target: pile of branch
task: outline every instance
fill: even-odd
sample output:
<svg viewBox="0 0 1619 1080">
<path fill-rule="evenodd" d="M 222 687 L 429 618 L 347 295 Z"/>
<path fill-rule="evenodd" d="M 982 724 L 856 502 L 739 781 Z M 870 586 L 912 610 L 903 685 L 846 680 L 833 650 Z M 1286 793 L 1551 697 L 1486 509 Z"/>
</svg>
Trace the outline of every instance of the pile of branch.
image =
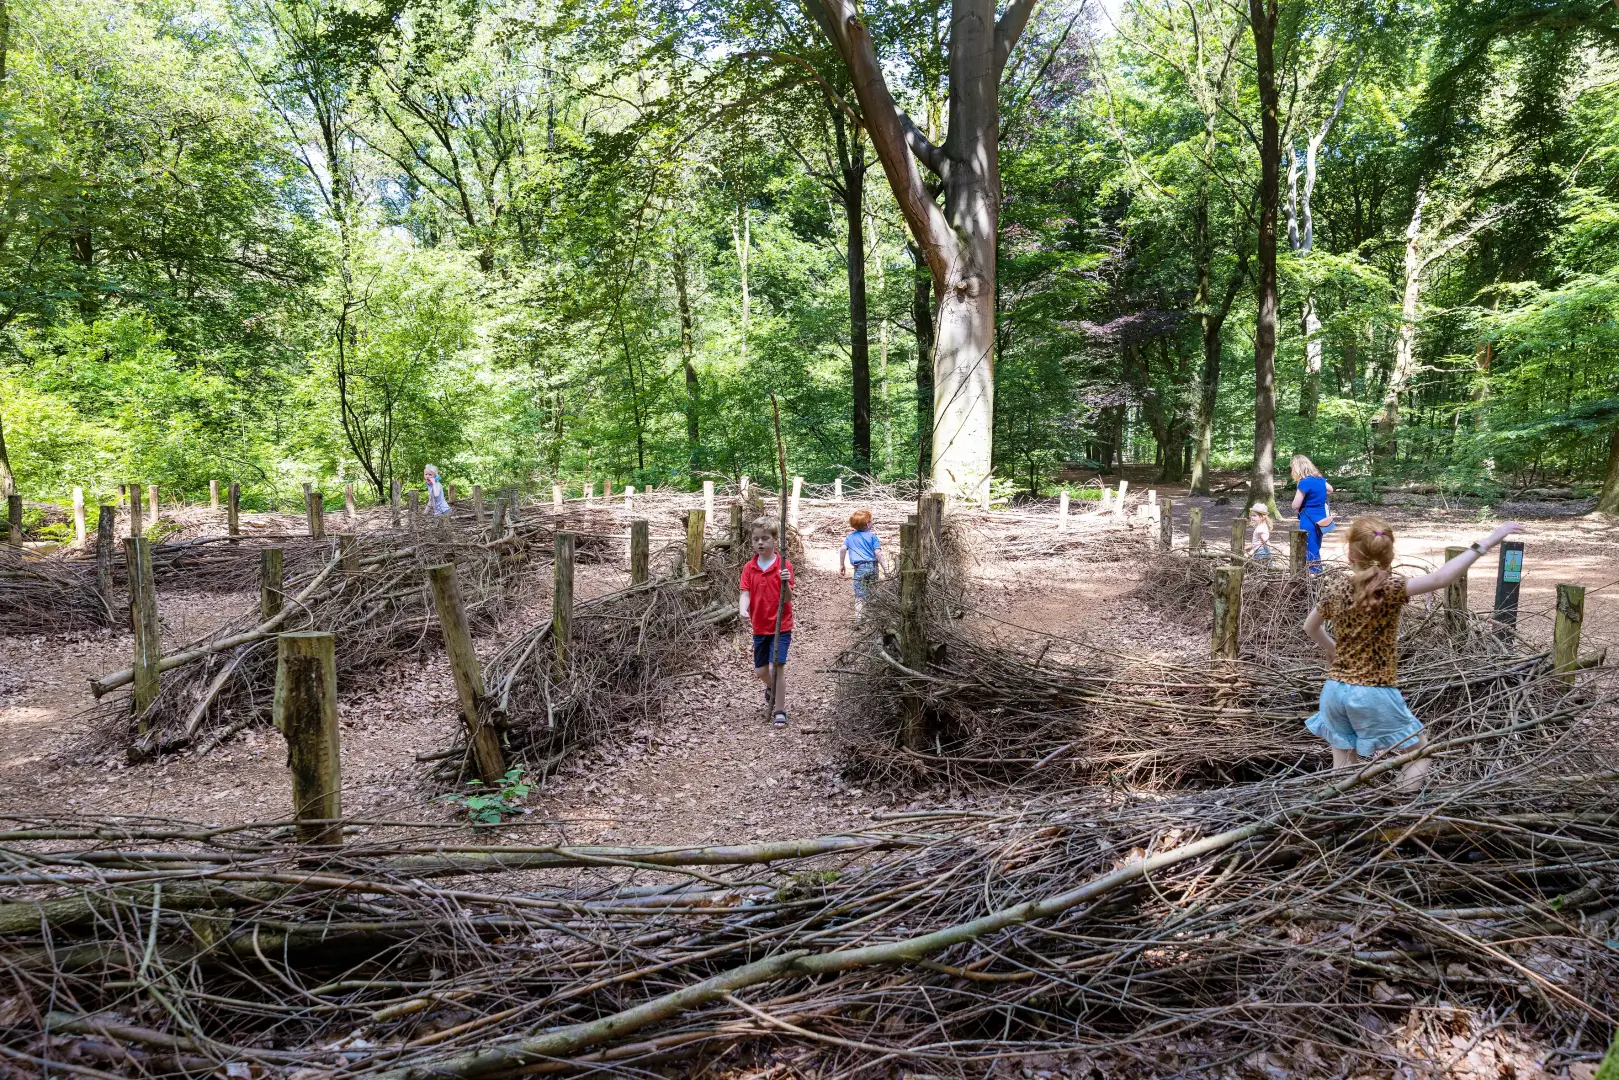
<svg viewBox="0 0 1619 1080">
<path fill-rule="evenodd" d="M 286 1077 L 301 1069 L 401 1080 L 663 1067 L 695 1055 L 712 1062 L 770 1049 L 820 1052 L 814 1072 L 831 1077 L 897 1060 L 917 1071 L 982 1074 L 994 1058 L 1081 1053 L 1106 1076 L 1161 1075 L 1249 1058 L 1293 1076 L 1442 1071 L 1461 1045 L 1523 1054 L 1522 1068 L 1551 1064 L 1548 1054 L 1596 1054 L 1619 1017 L 1619 953 L 1604 945 L 1619 914 L 1619 776 L 1571 751 L 1407 801 L 1381 791 L 1398 760 L 1331 777 L 1274 781 L 1154 800 L 1088 799 L 1005 812 L 946 810 L 892 817 L 881 832 L 745 847 L 690 849 L 465 846 L 376 824 L 344 851 L 287 849 L 266 829 L 39 821 L 1 836 L 0 960 L 16 977 L 1 1018 L 0 1070 L 33 1077 L 47 1058 L 116 1075 L 162 1077 L 231 1071 Z M 1443 757 L 1473 754 L 1478 739 L 1432 746 Z M 521 891 L 498 871 L 525 870 Z"/>
<path fill-rule="evenodd" d="M 271 535 L 257 534 L 248 539 L 210 536 L 193 539 L 168 539 L 149 547 L 154 582 L 161 590 L 173 592 L 231 593 L 257 590 L 262 550 L 272 547 L 283 549 L 283 572 L 293 578 L 306 576 L 324 564 L 332 549 L 333 539 L 313 539 L 305 535 Z M 114 583 L 127 588 L 128 567 L 121 548 L 112 561 Z"/>
<path fill-rule="evenodd" d="M 282 612 L 265 620 L 256 603 L 205 637 L 162 657 L 159 694 L 143 712 L 135 715 L 127 695 L 106 695 L 133 682 L 133 670 L 125 669 L 92 681 L 92 689 L 100 699 L 92 737 L 124 749 L 132 761 L 189 747 L 204 752 L 239 730 L 269 720 L 275 680 L 277 634 L 301 630 L 318 630 L 334 634 L 339 677 L 350 686 L 354 677 L 440 639 L 436 611 L 425 571 L 428 566 L 455 561 L 468 615 L 475 628 L 489 625 L 512 604 L 523 552 L 503 544 L 468 541 L 450 529 L 431 529 L 401 547 L 399 534 L 361 535 L 357 540 L 357 572 L 345 571 L 329 540 L 323 562 L 287 582 Z"/>
<path fill-rule="evenodd" d="M 106 628 L 114 623 L 113 613 L 98 589 L 94 562 L 36 557 L 8 547 L 0 549 L 0 635 L 29 635 L 63 633 Z"/>
</svg>

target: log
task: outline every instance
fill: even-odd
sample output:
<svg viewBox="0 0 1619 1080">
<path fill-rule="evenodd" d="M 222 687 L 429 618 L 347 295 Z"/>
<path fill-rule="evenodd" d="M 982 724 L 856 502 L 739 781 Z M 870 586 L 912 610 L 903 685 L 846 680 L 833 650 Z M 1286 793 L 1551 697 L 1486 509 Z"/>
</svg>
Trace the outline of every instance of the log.
<svg viewBox="0 0 1619 1080">
<path fill-rule="evenodd" d="M 552 484 L 552 505 L 554 511 L 561 511 L 563 504 L 563 487 L 559 484 Z"/>
<path fill-rule="evenodd" d="M 799 508 L 803 482 L 803 478 L 795 476 L 792 481 L 792 491 L 788 513 L 788 526 L 797 529 L 799 522 Z M 787 539 L 784 535 L 781 540 L 785 549 Z"/>
<path fill-rule="evenodd" d="M 1125 502 L 1129 484 L 1127 480 L 1121 478 L 1117 491 L 1117 499 L 1114 509 L 1115 520 L 1123 521 L 1125 516 Z"/>
<path fill-rule="evenodd" d="M 340 743 L 338 719 L 334 640 L 332 634 L 319 632 L 297 632 L 280 635 L 277 645 L 277 671 L 273 702 L 273 720 L 289 745 L 288 765 L 292 775 L 294 815 L 298 839 L 306 843 L 335 846 L 341 843 L 342 829 Z"/>
<path fill-rule="evenodd" d="M 1246 520 L 1240 516 L 1233 520 L 1231 527 L 1231 557 L 1238 562 L 1245 560 Z"/>
<path fill-rule="evenodd" d="M 419 532 L 421 527 L 420 512 L 420 498 L 419 491 L 413 488 L 407 494 L 407 517 L 409 530 L 414 533 Z"/>
<path fill-rule="evenodd" d="M 506 768 L 498 734 L 493 726 L 482 721 L 480 711 L 485 689 L 453 563 L 429 567 L 427 571 L 456 687 L 473 763 L 479 778 L 487 784 L 498 784 L 504 776 Z"/>
</svg>

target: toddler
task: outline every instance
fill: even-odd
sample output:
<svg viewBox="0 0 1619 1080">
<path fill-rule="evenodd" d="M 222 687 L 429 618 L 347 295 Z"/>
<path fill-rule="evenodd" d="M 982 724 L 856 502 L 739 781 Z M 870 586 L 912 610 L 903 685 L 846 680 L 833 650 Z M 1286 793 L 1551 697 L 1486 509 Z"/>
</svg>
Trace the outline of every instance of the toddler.
<svg viewBox="0 0 1619 1080">
<path fill-rule="evenodd" d="M 848 576 L 848 564 L 852 564 L 856 619 L 862 615 L 864 603 L 868 597 L 870 583 L 878 579 L 881 541 L 872 527 L 872 517 L 869 511 L 861 509 L 855 511 L 848 520 L 852 531 L 846 537 L 840 550 L 839 561 L 840 576 Z"/>
</svg>

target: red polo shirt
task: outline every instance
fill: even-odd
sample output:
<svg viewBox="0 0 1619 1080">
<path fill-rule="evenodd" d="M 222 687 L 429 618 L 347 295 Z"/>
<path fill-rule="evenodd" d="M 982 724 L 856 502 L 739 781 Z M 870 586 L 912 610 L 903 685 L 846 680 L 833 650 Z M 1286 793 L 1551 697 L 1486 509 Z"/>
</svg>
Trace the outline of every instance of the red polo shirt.
<svg viewBox="0 0 1619 1080">
<path fill-rule="evenodd" d="M 760 568 L 757 555 L 746 563 L 741 574 L 740 589 L 750 595 L 750 617 L 753 633 L 757 635 L 770 635 L 776 631 L 775 619 L 781 592 L 780 570 L 776 561 L 784 557 L 779 553 L 766 568 Z M 792 605 L 790 598 L 782 613 L 781 631 L 790 631 L 793 627 Z M 786 564 L 790 588 L 796 583 L 791 562 L 787 560 Z"/>
</svg>

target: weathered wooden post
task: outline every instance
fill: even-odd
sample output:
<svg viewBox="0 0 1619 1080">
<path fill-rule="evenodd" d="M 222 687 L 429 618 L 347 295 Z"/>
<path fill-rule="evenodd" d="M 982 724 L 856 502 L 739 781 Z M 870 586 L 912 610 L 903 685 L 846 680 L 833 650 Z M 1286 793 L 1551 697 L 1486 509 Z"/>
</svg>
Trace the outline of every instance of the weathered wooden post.
<svg viewBox="0 0 1619 1080">
<path fill-rule="evenodd" d="M 748 499 L 750 491 L 750 478 L 746 475 L 740 476 L 739 487 L 739 496 L 745 503 Z"/>
<path fill-rule="evenodd" d="M 86 507 L 84 489 L 80 486 L 74 486 L 72 494 L 72 503 L 76 546 L 81 549 L 85 547 L 87 536 Z"/>
<path fill-rule="evenodd" d="M 1505 540 L 1499 545 L 1498 568 L 1494 610 L 1494 619 L 1503 631 L 1515 631 L 1524 562 L 1524 545 L 1523 541 Z"/>
<path fill-rule="evenodd" d="M 1173 501 L 1169 498 L 1165 498 L 1159 505 L 1159 549 L 1166 552 L 1172 551 L 1174 542 L 1173 513 Z"/>
<path fill-rule="evenodd" d="M 302 483 L 302 492 L 306 505 L 309 496 L 313 490 L 313 484 L 308 482 Z"/>
<path fill-rule="evenodd" d="M 1211 655 L 1216 659 L 1237 660 L 1238 654 L 1243 568 L 1240 564 L 1217 567 L 1214 596 L 1214 617 L 1211 644 Z"/>
<path fill-rule="evenodd" d="M 1467 623 L 1468 607 L 1468 586 L 1467 575 L 1465 571 L 1460 577 L 1446 588 L 1444 592 L 1443 603 L 1446 613 L 1447 626 L 1454 631 L 1463 630 Z M 1469 549 L 1458 546 L 1448 546 L 1445 550 L 1445 561 L 1448 562 Z"/>
<path fill-rule="evenodd" d="M 799 508 L 803 482 L 803 477 L 794 476 L 792 484 L 792 492 L 789 504 L 788 525 L 796 529 L 799 523 Z M 782 537 L 783 548 L 786 548 L 786 538 Z"/>
<path fill-rule="evenodd" d="M 920 565 L 900 571 L 900 640 L 901 662 L 913 671 L 924 672 L 928 663 L 928 645 L 925 634 L 925 618 L 927 571 Z M 927 742 L 923 700 L 920 695 L 907 694 L 902 702 L 902 739 L 904 746 L 913 751 L 926 750 Z"/>
<path fill-rule="evenodd" d="M 123 541 L 129 586 L 130 616 L 134 642 L 133 685 L 135 714 L 140 718 L 158 694 L 161 653 L 160 628 L 148 541 L 143 537 L 129 537 Z M 146 730 L 146 722 L 140 719 L 138 727 L 143 734 Z"/>
<path fill-rule="evenodd" d="M 587 482 L 584 487 L 584 502 L 587 507 L 593 505 L 594 495 L 594 482 Z"/>
<path fill-rule="evenodd" d="M 401 502 L 402 482 L 398 479 L 392 479 L 390 487 L 390 523 L 392 528 L 397 529 L 401 526 Z"/>
<path fill-rule="evenodd" d="M 239 514 L 240 510 L 240 483 L 232 482 L 228 485 L 227 496 L 227 535 L 233 538 L 239 536 L 240 532 Z"/>
<path fill-rule="evenodd" d="M 703 506 L 705 529 L 707 523 L 715 520 L 714 513 L 714 500 L 715 486 L 713 480 L 704 480 L 703 485 Z"/>
<path fill-rule="evenodd" d="M 1306 575 L 1308 558 L 1307 536 L 1303 529 L 1295 528 L 1290 535 L 1290 572 L 1293 577 L 1302 578 Z"/>
<path fill-rule="evenodd" d="M 130 518 L 130 526 L 129 535 L 137 537 L 143 534 L 143 518 L 141 489 L 139 485 L 129 484 L 127 488 L 127 499 Z"/>
<path fill-rule="evenodd" d="M 687 512 L 686 558 L 686 577 L 697 577 L 703 573 L 703 551 L 706 526 L 706 512 L 700 509 L 694 509 Z"/>
<path fill-rule="evenodd" d="M 1058 532 L 1067 532 L 1070 504 L 1070 493 L 1065 489 L 1059 494 L 1058 519 Z"/>
<path fill-rule="evenodd" d="M 611 477 L 604 477 L 603 484 L 603 491 L 602 493 L 604 502 L 611 500 L 613 492 L 612 489 L 612 481 Z"/>
<path fill-rule="evenodd" d="M 981 511 L 987 513 L 991 510 L 992 500 L 992 495 L 991 478 L 986 476 L 981 485 L 980 490 L 980 507 Z"/>
<path fill-rule="evenodd" d="M 558 530 L 554 538 L 554 585 L 552 627 L 556 677 L 559 681 L 565 673 L 571 644 L 571 631 L 573 611 L 575 539 L 573 532 Z"/>
<path fill-rule="evenodd" d="M 502 498 L 496 498 L 492 505 L 492 514 L 490 523 L 486 531 L 489 541 L 500 539 L 504 534 L 506 501 Z"/>
<path fill-rule="evenodd" d="M 352 527 L 357 518 L 357 507 L 354 482 L 347 482 L 344 488 L 344 511 L 346 523 Z"/>
<path fill-rule="evenodd" d="M 1111 507 L 1112 490 L 1104 484 L 1101 489 L 1101 496 L 1099 502 L 1098 513 L 1105 515 L 1109 512 Z"/>
<path fill-rule="evenodd" d="M 9 494 L 7 498 L 8 545 L 14 548 L 21 548 L 23 543 L 23 500 L 21 494 Z"/>
<path fill-rule="evenodd" d="M 941 492 L 931 492 L 924 501 L 923 507 L 927 514 L 926 521 L 918 523 L 924 525 L 925 540 L 932 544 L 932 550 L 935 554 L 942 548 L 943 538 L 943 521 L 947 495 Z"/>
<path fill-rule="evenodd" d="M 629 558 L 630 582 L 632 586 L 644 584 L 650 579 L 650 527 L 648 519 L 636 519 L 631 522 Z"/>
<path fill-rule="evenodd" d="M 345 587 L 351 589 L 357 587 L 361 571 L 359 554 L 356 535 L 352 533 L 338 534 L 339 563 L 345 582 Z"/>
<path fill-rule="evenodd" d="M 1203 509 L 1195 506 L 1188 509 L 1189 525 L 1189 534 L 1188 549 L 1189 553 L 1196 553 L 1201 552 L 1203 546 L 1202 539 Z"/>
<path fill-rule="evenodd" d="M 1117 499 L 1114 509 L 1115 519 L 1122 522 L 1125 518 L 1125 505 L 1129 482 L 1121 477 L 1117 491 Z"/>
<path fill-rule="evenodd" d="M 504 489 L 506 502 L 506 521 L 508 526 L 515 527 L 518 523 L 518 514 L 520 507 L 520 500 L 521 494 L 518 485 L 509 485 Z"/>
<path fill-rule="evenodd" d="M 318 539 L 324 537 L 323 508 L 323 497 L 321 492 L 312 490 L 306 494 L 306 517 L 309 537 Z"/>
<path fill-rule="evenodd" d="M 748 542 L 747 527 L 745 523 L 742 505 L 738 502 L 731 502 L 729 509 L 729 533 L 733 547 L 733 556 L 739 559 L 745 558 L 748 548 Z"/>
<path fill-rule="evenodd" d="M 117 510 L 115 505 L 104 504 L 99 507 L 96 552 L 96 569 L 97 589 L 110 613 L 113 609 L 112 561 L 115 544 L 115 523 Z"/>
<path fill-rule="evenodd" d="M 210 479 L 209 483 L 210 505 L 210 513 L 217 515 L 220 509 L 220 483 L 218 479 Z"/>
<path fill-rule="evenodd" d="M 474 484 L 472 490 L 472 502 L 473 514 L 475 523 L 481 525 L 484 519 L 484 509 L 483 490 L 481 485 Z"/>
<path fill-rule="evenodd" d="M 287 740 L 293 791 L 293 807 L 297 836 L 301 842 L 334 846 L 341 843 L 342 831 L 340 740 L 338 720 L 334 640 L 331 633 L 305 631 L 279 635 L 277 642 L 277 668 L 272 710 L 274 723 Z"/>
<path fill-rule="evenodd" d="M 843 496 L 842 487 L 842 481 L 840 477 L 834 479 L 834 484 L 833 497 L 835 501 L 842 501 Z"/>
<path fill-rule="evenodd" d="M 503 778 L 506 767 L 498 734 L 493 726 L 483 723 L 480 711 L 485 689 L 457 579 L 455 565 L 451 563 L 429 567 L 428 574 L 458 695 L 462 717 L 467 732 L 472 761 L 480 779 L 487 784 L 497 783 Z"/>
<path fill-rule="evenodd" d="M 1572 685 L 1575 681 L 1578 668 L 1585 589 L 1582 585 L 1560 584 L 1556 588 L 1556 608 L 1553 645 L 1554 671 L 1564 683 Z"/>
<path fill-rule="evenodd" d="M 284 604 L 283 548 L 277 547 L 270 547 L 261 550 L 260 565 L 260 606 L 261 620 L 267 621 L 280 613 Z"/>
<path fill-rule="evenodd" d="M 903 571 L 909 569 L 917 569 L 923 566 L 921 552 L 921 528 L 917 515 L 908 515 L 900 529 L 900 545 L 901 551 L 899 567 Z"/>
<path fill-rule="evenodd" d="M 560 511 L 563 504 L 563 489 L 561 484 L 553 484 L 552 489 L 552 503 L 554 511 Z"/>
<path fill-rule="evenodd" d="M 153 484 L 147 486 L 147 498 L 150 517 L 154 524 L 157 523 L 160 517 L 159 494 L 158 485 Z"/>
<path fill-rule="evenodd" d="M 1231 527 L 1231 543 L 1230 552 L 1233 559 L 1240 562 L 1244 560 L 1245 556 L 1246 521 L 1241 515 L 1233 520 Z"/>
<path fill-rule="evenodd" d="M 413 488 L 407 494 L 407 515 L 408 527 L 411 532 L 418 532 L 420 528 L 420 498 L 419 491 Z"/>
</svg>

